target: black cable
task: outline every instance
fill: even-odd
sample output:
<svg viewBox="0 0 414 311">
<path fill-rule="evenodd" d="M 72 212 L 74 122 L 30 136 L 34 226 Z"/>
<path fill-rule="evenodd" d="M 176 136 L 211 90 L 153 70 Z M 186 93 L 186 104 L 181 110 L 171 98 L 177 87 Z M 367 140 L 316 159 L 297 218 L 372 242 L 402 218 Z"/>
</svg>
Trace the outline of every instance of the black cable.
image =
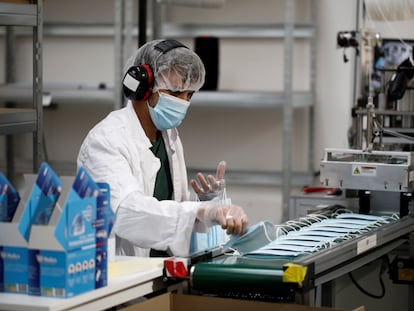
<svg viewBox="0 0 414 311">
<path fill-rule="evenodd" d="M 353 277 L 351 272 L 348 273 L 348 274 L 350 278 L 356 287 L 363 293 L 368 296 L 372 298 L 379 299 L 383 298 L 385 295 L 385 288 L 384 283 L 381 276 L 379 279 L 382 291 L 383 292 L 379 295 L 372 294 L 367 291 L 360 286 Z"/>
<path fill-rule="evenodd" d="M 389 266 L 389 261 L 387 256 L 384 256 L 380 271 L 379 272 L 379 282 L 381 286 L 381 294 L 378 295 L 370 293 L 361 287 L 358 283 L 354 278 L 351 272 L 348 273 L 348 274 L 350 278 L 353 283 L 357 288 L 359 290 L 364 294 L 372 298 L 376 299 L 380 299 L 384 297 L 386 292 L 384 282 L 382 278 L 382 275 L 384 271 L 384 261 L 387 265 L 387 269 Z"/>
</svg>

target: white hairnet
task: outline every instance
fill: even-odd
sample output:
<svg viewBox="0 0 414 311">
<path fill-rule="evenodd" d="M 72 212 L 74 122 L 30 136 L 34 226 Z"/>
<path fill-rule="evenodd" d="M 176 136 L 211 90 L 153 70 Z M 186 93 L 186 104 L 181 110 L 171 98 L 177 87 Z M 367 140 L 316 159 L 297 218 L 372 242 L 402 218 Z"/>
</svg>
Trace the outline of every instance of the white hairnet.
<svg viewBox="0 0 414 311">
<path fill-rule="evenodd" d="M 163 89 L 167 89 L 173 91 L 198 91 L 204 83 L 205 77 L 205 69 L 203 63 L 197 54 L 193 51 L 187 48 L 183 47 L 174 48 L 168 51 L 163 54 L 153 46 L 164 40 L 162 40 L 155 40 L 148 42 L 139 48 L 132 57 L 128 60 L 126 70 L 132 66 L 142 64 L 146 64 L 150 65 L 154 72 L 155 82 L 153 92 Z"/>
</svg>

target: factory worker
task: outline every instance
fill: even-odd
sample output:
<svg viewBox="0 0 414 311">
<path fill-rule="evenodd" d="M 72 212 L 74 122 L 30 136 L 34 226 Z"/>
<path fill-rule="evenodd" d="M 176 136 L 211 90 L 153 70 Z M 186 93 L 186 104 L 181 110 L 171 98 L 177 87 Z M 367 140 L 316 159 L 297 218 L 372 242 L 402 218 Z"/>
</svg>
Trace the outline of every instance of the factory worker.
<svg viewBox="0 0 414 311">
<path fill-rule="evenodd" d="M 236 205 L 220 205 L 213 200 L 207 201 L 191 201 L 184 158 L 183 149 L 177 129 L 185 116 L 193 93 L 199 90 L 204 83 L 205 69 L 199 57 L 191 50 L 175 40 L 155 40 L 142 45 L 130 59 L 124 76 L 122 80 L 124 93 L 128 100 L 126 107 L 112 112 L 89 132 L 80 149 L 77 161 L 78 167 L 82 166 L 87 169 L 96 182 L 109 182 L 111 194 L 111 207 L 116 213 L 113 231 L 116 238 L 116 254 L 132 256 L 184 256 L 188 255 L 192 231 L 205 232 L 214 224 L 219 224 L 230 234 L 240 235 L 245 232 L 249 220 L 242 208 Z M 217 176 L 205 178 L 203 174 L 197 174 L 197 181 L 191 181 L 194 190 L 201 199 L 212 199 L 215 193 L 219 192 L 225 169 L 225 163 L 220 163 L 217 169 Z"/>
</svg>

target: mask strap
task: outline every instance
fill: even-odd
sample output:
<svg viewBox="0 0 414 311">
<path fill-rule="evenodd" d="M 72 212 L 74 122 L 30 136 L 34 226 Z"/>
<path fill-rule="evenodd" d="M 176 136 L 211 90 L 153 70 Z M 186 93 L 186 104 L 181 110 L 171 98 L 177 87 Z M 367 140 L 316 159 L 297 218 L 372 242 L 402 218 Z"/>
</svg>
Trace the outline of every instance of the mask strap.
<svg viewBox="0 0 414 311">
<path fill-rule="evenodd" d="M 146 101 L 147 106 L 149 109 L 153 109 L 155 107 L 151 107 L 149 104 L 148 98 Z"/>
<path fill-rule="evenodd" d="M 266 239 L 270 242 L 274 241 L 271 239 L 267 230 L 267 228 L 265 224 L 265 222 L 261 222 L 263 223 L 261 224 L 264 228 L 264 232 Z"/>
</svg>

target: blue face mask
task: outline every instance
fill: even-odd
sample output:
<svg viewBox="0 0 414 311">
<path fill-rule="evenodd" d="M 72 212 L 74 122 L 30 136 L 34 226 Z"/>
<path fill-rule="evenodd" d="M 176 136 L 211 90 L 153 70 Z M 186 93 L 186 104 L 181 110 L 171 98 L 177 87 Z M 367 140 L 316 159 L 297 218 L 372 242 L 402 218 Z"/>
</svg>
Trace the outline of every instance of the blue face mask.
<svg viewBox="0 0 414 311">
<path fill-rule="evenodd" d="M 269 221 L 263 221 L 258 223 L 247 228 L 247 231 L 241 236 L 234 236 L 226 243 L 225 247 L 236 249 L 241 255 L 251 252 L 260 248 L 268 244 L 276 239 L 276 230 L 274 225 Z"/>
<path fill-rule="evenodd" d="M 188 108 L 190 104 L 190 102 L 174 96 L 164 93 L 159 93 L 158 103 L 153 107 L 149 106 L 148 101 L 147 102 L 151 118 L 154 124 L 158 130 L 163 130 L 175 128 L 180 125 L 186 114 Z"/>
</svg>

